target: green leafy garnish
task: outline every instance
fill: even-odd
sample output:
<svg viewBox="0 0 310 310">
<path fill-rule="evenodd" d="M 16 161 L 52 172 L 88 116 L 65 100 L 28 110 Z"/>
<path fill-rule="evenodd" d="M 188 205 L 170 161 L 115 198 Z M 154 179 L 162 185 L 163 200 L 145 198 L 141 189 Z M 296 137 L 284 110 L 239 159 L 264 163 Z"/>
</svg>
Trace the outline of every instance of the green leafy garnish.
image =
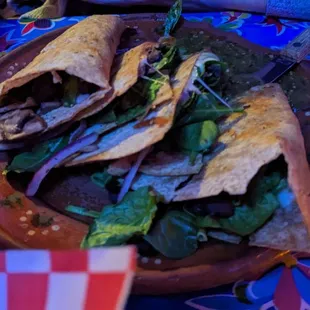
<svg viewBox="0 0 310 310">
<path fill-rule="evenodd" d="M 254 232 L 260 227 L 272 216 L 274 212 L 280 205 L 280 203 L 277 196 L 280 191 L 288 187 L 287 180 L 281 177 L 280 173 L 274 173 L 268 176 L 264 176 L 256 185 L 248 202 L 242 204 L 234 201 L 235 207 L 235 211 L 234 215 L 228 218 L 220 218 L 216 219 L 209 216 L 204 217 L 198 216 L 197 219 L 197 226 L 204 228 L 214 228 L 229 231 L 241 236 L 247 236 Z"/>
<path fill-rule="evenodd" d="M 271 217 L 274 212 L 280 205 L 280 203 L 277 198 L 277 194 L 281 188 L 277 186 L 281 184 L 281 177 L 279 173 L 275 173 L 269 176 L 266 176 L 258 182 L 256 189 L 254 191 L 255 195 L 249 205 L 245 204 L 240 205 L 235 208 L 235 213 L 232 217 L 225 219 L 219 219 L 219 223 L 223 229 L 237 234 L 242 236 L 246 236 L 252 233 L 260 227 Z"/>
<path fill-rule="evenodd" d="M 24 172 L 36 172 L 40 168 L 41 168 L 44 163 L 56 153 L 62 149 L 68 144 L 69 138 L 68 136 L 62 136 L 64 137 L 59 137 L 45 142 L 38 145 L 33 148 L 31 152 L 22 153 L 14 157 L 13 161 L 11 163 L 7 168 L 7 172 L 14 171 L 19 173 Z"/>
<path fill-rule="evenodd" d="M 107 112 L 105 109 L 88 120 L 88 124 L 92 125 L 95 124 L 102 124 L 114 122 L 119 126 L 134 120 L 143 115 L 147 112 L 150 106 L 156 98 L 157 94 L 159 90 L 166 81 L 166 77 L 160 76 L 161 77 L 154 78 L 150 80 L 141 80 L 136 83 L 131 89 L 127 91 L 124 95 L 117 99 L 112 108 Z"/>
<path fill-rule="evenodd" d="M 156 202 L 156 198 L 148 187 L 142 187 L 136 191 L 127 193 L 123 200 L 119 204 L 105 206 L 101 212 L 100 217 L 96 219 L 90 227 L 89 233 L 87 235 L 84 239 L 81 246 L 85 248 L 104 246 L 122 245 L 135 235 L 144 235 L 148 233 L 157 209 Z"/>
<path fill-rule="evenodd" d="M 108 183 L 112 180 L 113 176 L 108 173 L 106 168 L 103 172 L 97 172 L 91 175 L 91 179 L 93 183 L 102 188 L 105 188 Z"/>
<path fill-rule="evenodd" d="M 219 224 L 218 220 L 217 220 L 210 216 L 204 216 L 206 217 L 201 216 L 197 216 L 197 226 L 201 228 L 221 228 L 220 224 Z"/>
<path fill-rule="evenodd" d="M 146 110 L 145 106 L 141 105 L 139 105 L 137 106 L 132 108 L 128 110 L 124 113 L 119 115 L 116 122 L 118 125 L 122 125 L 126 123 L 136 119 L 140 116 L 144 114 Z"/>
<path fill-rule="evenodd" d="M 222 117 L 230 115 L 233 112 L 237 113 L 241 113 L 245 110 L 241 107 L 232 107 L 230 110 L 228 107 L 218 104 L 213 96 L 209 94 L 204 93 L 203 96 L 199 95 L 195 96 L 196 102 L 191 102 L 187 105 L 187 109 L 182 111 L 179 118 L 174 126 L 177 127 L 195 123 L 202 122 L 206 120 L 215 121 Z"/>
<path fill-rule="evenodd" d="M 170 210 L 161 218 L 144 238 L 150 244 L 158 251 L 165 256 L 172 259 L 180 259 L 188 256 L 194 253 L 198 247 L 198 234 L 199 230 L 196 225 L 195 217 L 185 212 L 174 210 Z"/>
<path fill-rule="evenodd" d="M 176 65 L 175 63 L 179 60 L 178 48 L 175 46 L 173 46 L 165 53 L 163 57 L 155 66 L 156 69 L 159 70 L 169 69 L 173 69 L 177 66 Z"/>
<path fill-rule="evenodd" d="M 180 18 L 182 13 L 182 0 L 176 0 L 172 7 L 170 9 L 167 15 L 164 25 L 164 36 L 168 36 L 172 33 Z"/>
<path fill-rule="evenodd" d="M 213 145 L 217 138 L 219 133 L 217 125 L 212 121 L 203 121 L 205 122 L 197 123 L 185 126 L 180 129 L 178 143 L 181 148 L 188 151 L 194 151 L 198 152 L 205 151 L 209 150 L 212 145 Z"/>
<path fill-rule="evenodd" d="M 117 117 L 113 109 L 106 108 L 108 109 L 104 109 L 98 113 L 97 113 L 89 118 L 87 121 L 89 125 L 98 124 L 105 124 L 109 123 L 116 122 L 117 118 Z"/>
<path fill-rule="evenodd" d="M 194 162 L 198 153 L 203 152 L 207 152 L 217 140 L 219 132 L 217 125 L 212 121 L 203 121 L 205 122 L 191 124 L 183 127 L 178 130 L 177 138 L 177 142 L 180 149 L 186 153 L 190 154 L 191 158 L 191 162 Z"/>
<path fill-rule="evenodd" d="M 66 107 L 71 107 L 75 105 L 78 94 L 78 88 L 79 80 L 78 78 L 74 76 L 70 76 L 66 82 L 64 84 L 64 90 L 63 105 Z"/>
<path fill-rule="evenodd" d="M 257 201 L 255 206 L 249 206 L 245 204 L 241 206 L 235 208 L 235 213 L 232 217 L 225 219 L 219 219 L 220 224 L 223 229 L 237 234 L 242 236 L 246 236 L 254 232 L 258 228 L 262 226 L 280 205 L 278 201 L 276 196 L 271 193 L 267 193 Z"/>
<path fill-rule="evenodd" d="M 100 212 L 95 211 L 87 209 L 83 207 L 71 205 L 68 205 L 65 209 L 66 211 L 79 215 L 86 216 L 94 218 L 99 218 L 100 214 Z"/>
</svg>

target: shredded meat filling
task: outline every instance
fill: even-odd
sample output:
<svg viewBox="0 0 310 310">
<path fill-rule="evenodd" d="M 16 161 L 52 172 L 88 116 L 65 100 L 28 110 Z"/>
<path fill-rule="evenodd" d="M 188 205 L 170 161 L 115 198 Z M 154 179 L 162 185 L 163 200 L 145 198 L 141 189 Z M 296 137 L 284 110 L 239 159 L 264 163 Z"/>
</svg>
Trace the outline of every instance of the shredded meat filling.
<svg viewBox="0 0 310 310">
<path fill-rule="evenodd" d="M 47 126 L 43 119 L 36 115 L 33 111 L 29 109 L 19 110 L 11 111 L 5 114 L 0 116 L 0 127 L 1 133 L 4 138 L 9 138 L 16 135 L 23 133 L 30 134 L 44 130 Z"/>
</svg>

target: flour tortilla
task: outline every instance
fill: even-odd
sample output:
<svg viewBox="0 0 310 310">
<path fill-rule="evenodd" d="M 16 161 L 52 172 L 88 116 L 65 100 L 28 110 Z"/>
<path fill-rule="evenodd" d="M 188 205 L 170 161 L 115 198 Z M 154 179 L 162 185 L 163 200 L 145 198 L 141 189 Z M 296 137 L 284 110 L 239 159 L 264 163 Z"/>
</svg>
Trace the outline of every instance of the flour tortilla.
<svg viewBox="0 0 310 310">
<path fill-rule="evenodd" d="M 66 107 L 61 107 L 46 114 L 42 117 L 47 125 L 45 131 L 49 130 L 73 118 L 84 109 L 90 106 L 95 102 L 105 97 L 108 92 L 112 89 L 109 84 L 110 76 L 110 72 L 113 60 L 121 35 L 125 28 L 123 21 L 118 16 L 99 15 L 95 15 L 84 20 L 69 29 L 53 41 L 48 44 L 33 61 L 11 78 L 0 84 L 0 96 L 7 94 L 10 90 L 22 86 L 48 72 L 52 73 L 64 71 L 70 75 L 76 76 L 85 81 L 98 86 L 100 90 L 92 94 L 87 98 L 78 104 L 70 108 Z M 22 132 L 9 138 L 11 140 L 23 138 L 28 135 Z"/>
<path fill-rule="evenodd" d="M 284 199 L 288 202 L 282 207 L 277 209 L 273 217 L 262 227 L 252 235 L 250 237 L 250 245 L 255 246 L 284 250 L 282 249 L 288 249 L 292 251 L 305 252 L 310 252 L 310 239 L 301 212 L 294 198 L 292 200 L 285 195 Z"/>
<path fill-rule="evenodd" d="M 218 141 L 225 146 L 215 157 L 211 157 L 199 174 L 195 175 L 184 187 L 169 193 L 165 191 L 160 192 L 167 200 L 172 198 L 173 201 L 183 201 L 214 196 L 224 192 L 234 195 L 242 195 L 246 193 L 249 184 L 261 167 L 275 160 L 283 154 L 288 167 L 288 182 L 296 198 L 296 205 L 284 210 L 279 208 L 275 213 L 274 217 L 251 238 L 251 244 L 279 249 L 289 249 L 301 251 L 310 251 L 310 244 L 308 232 L 310 225 L 309 209 L 310 205 L 310 173 L 303 140 L 298 121 L 291 110 L 286 97 L 278 84 L 270 84 L 254 88 L 238 100 L 248 107 L 244 115 L 233 114 L 220 126 L 227 129 L 220 137 Z M 164 177 L 154 177 L 153 181 L 147 183 L 151 186 L 158 184 L 164 181 Z M 142 178 L 146 178 L 146 175 L 141 175 L 132 188 L 138 188 Z"/>
<path fill-rule="evenodd" d="M 309 212 L 310 204 L 310 174 L 303 138 L 298 121 L 290 107 L 288 101 L 281 88 L 278 84 L 270 84 L 254 88 L 246 95 L 238 100 L 248 107 L 244 116 L 240 118 L 237 114 L 233 115 L 226 120 L 226 124 L 232 123 L 236 118 L 240 119 L 220 137 L 219 141 L 226 145 L 225 149 L 207 163 L 206 167 L 183 188 L 175 192 L 174 201 L 180 201 L 215 196 L 225 191 L 231 195 L 241 195 L 246 193 L 248 185 L 260 168 L 283 155 L 288 165 L 288 181 L 295 195 L 307 226 L 310 227 L 310 216 Z"/>
<path fill-rule="evenodd" d="M 163 202 L 167 203 L 171 202 L 174 197 L 174 193 L 177 187 L 181 185 L 184 181 L 185 183 L 189 177 L 187 176 L 175 176 L 171 177 L 171 176 L 158 177 L 150 175 L 143 174 L 139 174 L 135 179 L 132 186 L 132 190 L 136 190 L 142 187 L 148 186 L 152 187 L 152 189 L 156 194 L 156 195 L 160 196 Z"/>
<path fill-rule="evenodd" d="M 117 97 L 118 97 L 126 93 L 132 86 L 136 84 L 140 76 L 144 75 L 146 68 L 147 58 L 149 54 L 157 45 L 157 43 L 151 42 L 146 42 L 128 51 L 120 56 L 115 58 L 111 74 L 112 76 L 111 81 L 111 85 L 113 90 L 111 94 L 106 98 L 100 100 L 95 103 L 88 108 L 82 111 L 75 119 L 78 120 L 88 117 L 100 111 L 108 104 Z M 112 127 L 110 123 L 108 126 L 110 130 Z M 117 127 L 116 126 L 115 122 L 113 127 Z"/>
<path fill-rule="evenodd" d="M 162 152 L 158 152 L 157 154 L 146 157 L 146 162 L 141 165 L 139 172 L 149 175 L 158 176 L 185 176 L 199 173 L 203 166 L 203 157 L 200 153 L 197 156 L 194 163 L 192 163 L 189 156 L 185 154 L 178 152 L 174 153 Z"/>
<path fill-rule="evenodd" d="M 93 152 L 81 154 L 65 165 L 72 166 L 92 162 L 116 159 L 124 157 L 138 152 L 149 146 L 154 144 L 162 139 L 172 126 L 177 105 L 188 82 L 195 64 L 200 54 L 196 54 L 191 57 L 180 65 L 175 76 L 175 80 L 172 91 L 168 82 L 163 85 L 158 92 L 155 100 L 152 105 L 158 108 L 152 112 L 142 121 L 161 120 L 161 123 L 152 123 L 146 126 L 135 128 L 141 121 L 135 121 L 117 129 L 106 135 L 102 136 L 97 144 L 99 149 Z"/>
</svg>

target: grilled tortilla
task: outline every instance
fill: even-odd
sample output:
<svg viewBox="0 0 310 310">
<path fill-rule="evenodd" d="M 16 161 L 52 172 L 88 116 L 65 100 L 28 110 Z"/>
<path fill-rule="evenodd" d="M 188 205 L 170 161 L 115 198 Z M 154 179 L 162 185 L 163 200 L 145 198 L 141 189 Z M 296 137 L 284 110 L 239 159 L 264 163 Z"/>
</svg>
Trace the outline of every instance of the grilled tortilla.
<svg viewBox="0 0 310 310">
<path fill-rule="evenodd" d="M 288 182 L 293 194 L 282 192 L 279 196 L 281 207 L 276 210 L 271 220 L 250 236 L 250 244 L 278 249 L 285 249 L 310 252 L 310 243 L 307 229 L 310 225 L 309 207 L 310 203 L 310 186 L 309 182 L 310 176 L 303 140 L 298 121 L 291 110 L 286 97 L 278 84 L 271 84 L 254 88 L 238 101 L 248 106 L 244 114 L 233 114 L 220 124 L 221 129 L 224 133 L 219 137 L 219 143 L 223 146 L 215 156 L 209 157 L 205 156 L 205 165 L 200 172 L 192 177 L 183 187 L 179 188 L 185 179 L 179 176 L 171 177 L 172 173 L 165 168 L 167 176 L 158 177 L 141 173 L 131 188 L 136 189 L 145 186 L 150 186 L 167 201 L 187 201 L 200 198 L 214 197 L 224 192 L 233 196 L 246 194 L 249 184 L 263 166 L 274 161 L 283 155 L 288 167 Z M 171 163 L 171 170 L 174 170 L 175 164 Z M 160 167 L 158 159 L 156 164 Z M 140 169 L 144 171 L 145 166 Z"/>
<path fill-rule="evenodd" d="M 8 106 L 7 112 L 0 115 L 0 141 L 10 141 L 23 138 L 32 134 L 46 132 L 74 118 L 77 114 L 108 94 L 111 89 L 109 82 L 111 66 L 121 35 L 125 28 L 123 21 L 117 16 L 96 15 L 88 18 L 72 27 L 46 46 L 35 59 L 15 75 L 0 85 L 0 95 L 2 99 L 2 104 Z M 32 105 L 24 106 L 26 101 L 31 101 Z M 16 106 L 16 102 L 21 103 Z"/>
<path fill-rule="evenodd" d="M 196 54 L 191 57 L 180 65 L 175 75 L 171 91 L 168 81 L 161 87 L 154 102 L 151 107 L 158 107 L 150 113 L 143 121 L 135 121 L 117 129 L 106 135 L 102 136 L 97 144 L 98 148 L 96 151 L 82 154 L 73 159 L 72 161 L 66 164 L 66 166 L 73 166 L 85 163 L 121 158 L 138 152 L 143 149 L 161 140 L 170 129 L 173 123 L 176 107 L 182 96 L 182 94 L 188 83 L 195 65 L 200 55 Z"/>
<path fill-rule="evenodd" d="M 140 76 L 145 74 L 147 63 L 151 63 L 152 59 L 150 59 L 156 50 L 157 43 L 151 42 L 146 42 L 128 51 L 122 55 L 116 58 L 112 67 L 111 78 L 112 93 L 109 97 L 109 101 L 105 98 L 97 102 L 81 112 L 76 118 L 76 120 L 80 120 L 84 118 L 88 117 L 102 110 L 107 104 L 117 97 L 119 97 L 126 93 L 134 84 L 136 84 Z M 108 130 L 118 125 L 114 123 L 107 126 Z M 104 109 L 101 113 L 105 113 Z M 103 130 L 101 133 L 105 132 Z"/>
</svg>

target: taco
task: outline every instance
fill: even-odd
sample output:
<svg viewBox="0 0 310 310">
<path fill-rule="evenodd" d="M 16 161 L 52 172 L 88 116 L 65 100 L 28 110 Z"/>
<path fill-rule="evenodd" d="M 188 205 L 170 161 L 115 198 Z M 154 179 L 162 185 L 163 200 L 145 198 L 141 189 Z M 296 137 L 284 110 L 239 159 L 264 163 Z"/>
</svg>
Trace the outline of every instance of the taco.
<svg viewBox="0 0 310 310">
<path fill-rule="evenodd" d="M 277 83 L 254 88 L 235 102 L 245 107 L 242 113 L 233 113 L 226 118 L 218 118 L 215 122 L 219 129 L 218 139 L 204 151 L 195 156 L 195 160 L 203 163 L 191 162 L 192 150 L 188 153 L 188 149 L 179 149 L 173 153 L 163 150 L 168 138 L 173 146 L 172 140 L 182 139 L 183 127 L 171 132 L 160 142 L 154 145 L 153 151 L 146 155 L 140 167 L 135 167 L 139 172 L 131 186 L 133 191 L 129 191 L 122 200 L 114 205 L 104 207 L 102 212 L 97 215 L 92 214 L 95 220 L 83 242 L 83 247 L 92 247 L 130 243 L 140 246 L 146 243 L 155 257 L 182 260 L 195 254 L 198 248 L 211 243 L 261 247 L 302 252 L 310 252 L 309 221 L 310 186 L 307 182 L 310 176 L 304 145 L 298 122 L 291 109 L 283 92 Z M 124 175 L 129 175 L 137 160 L 137 155 L 118 160 L 110 165 L 106 173 L 117 177 L 119 181 L 125 183 Z M 75 207 L 70 211 L 82 213 L 82 209 Z M 210 131 L 209 120 L 205 120 L 206 128 Z M 182 163 L 179 175 L 175 168 Z M 210 132 L 203 137 L 212 136 Z M 193 138 L 196 131 L 192 131 Z"/>
<path fill-rule="evenodd" d="M 145 135 L 145 128 L 150 127 L 146 134 L 152 133 L 148 143 L 153 144 L 152 139 L 160 140 L 168 129 L 173 120 L 175 103 L 168 76 L 158 71 L 165 59 L 157 43 L 145 42 L 116 58 L 113 67 L 111 82 L 112 88 L 109 97 L 109 106 L 105 107 L 100 100 L 81 112 L 70 123 L 80 121 L 77 126 L 59 136 L 52 139 L 42 135 L 45 140 L 42 144 L 37 144 L 30 152 L 22 153 L 16 156 L 7 171 L 27 172 L 25 171 L 36 172 L 49 158 L 54 162 L 52 166 L 62 166 L 80 154 L 93 155 L 97 151 L 103 152 L 100 148 L 100 141 L 104 144 L 105 136 L 110 140 L 108 131 L 114 130 L 112 134 L 115 138 L 117 130 L 123 132 L 123 128 L 132 128 L 133 138 L 137 140 L 137 133 L 141 132 Z M 134 128 L 133 122 L 139 118 L 138 124 L 148 123 L 151 116 L 158 115 L 157 119 L 158 123 L 151 126 L 143 126 L 139 129 Z M 83 143 L 78 142 L 78 147 L 71 145 L 81 138 Z M 62 156 L 56 155 L 58 151 L 64 151 Z M 53 156 L 57 157 L 59 161 L 55 162 Z M 91 135 L 91 141 L 86 137 Z M 103 103 L 107 103 L 106 98 Z"/>
<path fill-rule="evenodd" d="M 116 16 L 97 15 L 88 18 L 75 25 L 47 45 L 33 61 L 12 77 L 0 84 L 0 96 L 1 100 L 0 117 L 1 127 L 0 141 L 4 142 L 24 139 L 34 134 L 41 134 L 51 130 L 75 118 L 80 112 L 89 107 L 97 101 L 106 98 L 101 104 L 101 108 L 109 102 L 110 84 L 110 71 L 115 53 L 125 26 L 122 20 Z"/>
</svg>

